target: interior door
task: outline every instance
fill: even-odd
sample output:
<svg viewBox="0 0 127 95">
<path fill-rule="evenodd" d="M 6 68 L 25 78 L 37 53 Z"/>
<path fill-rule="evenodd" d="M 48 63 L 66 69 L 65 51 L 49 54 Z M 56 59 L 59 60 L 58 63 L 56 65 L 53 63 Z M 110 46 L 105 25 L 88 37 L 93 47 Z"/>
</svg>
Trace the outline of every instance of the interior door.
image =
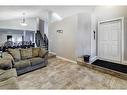
<svg viewBox="0 0 127 95">
<path fill-rule="evenodd" d="M 107 60 L 115 61 L 116 62 L 120 62 L 121 60 L 121 32 L 122 34 L 121 20 L 113 20 L 115 21 L 111 21 L 99 23 L 99 27 L 98 38 L 98 54 L 100 58 Z"/>
</svg>

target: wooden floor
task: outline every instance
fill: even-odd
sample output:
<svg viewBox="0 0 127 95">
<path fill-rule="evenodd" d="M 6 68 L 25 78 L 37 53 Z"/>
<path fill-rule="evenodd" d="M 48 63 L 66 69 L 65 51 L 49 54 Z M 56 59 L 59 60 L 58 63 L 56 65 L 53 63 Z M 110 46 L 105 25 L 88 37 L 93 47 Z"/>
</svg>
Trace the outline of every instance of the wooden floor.
<svg viewBox="0 0 127 95">
<path fill-rule="evenodd" d="M 82 66 L 79 65 L 74 63 L 69 62 L 56 58 L 51 58 L 53 59 L 49 59 L 49 63 L 47 67 L 43 68 L 27 73 L 23 75 L 19 76 L 18 77 L 19 84 L 21 89 L 127 89 L 127 80 L 124 80 L 110 75 L 99 72 L 100 71 L 93 70 L 89 68 Z"/>
</svg>

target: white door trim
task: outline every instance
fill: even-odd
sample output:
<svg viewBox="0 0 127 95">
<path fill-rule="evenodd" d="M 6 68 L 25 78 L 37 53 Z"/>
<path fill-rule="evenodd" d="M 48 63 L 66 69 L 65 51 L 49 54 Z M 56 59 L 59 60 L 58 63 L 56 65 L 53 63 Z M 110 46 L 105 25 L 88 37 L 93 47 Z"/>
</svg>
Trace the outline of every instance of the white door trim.
<svg viewBox="0 0 127 95">
<path fill-rule="evenodd" d="M 121 58 L 121 62 L 123 65 L 124 57 L 124 17 L 120 17 L 118 18 L 111 19 L 109 20 L 99 21 L 98 24 L 98 31 L 99 31 L 100 28 L 99 25 L 102 23 L 114 21 L 121 20 L 121 32 L 122 30 L 121 35 L 120 44 L 121 42 L 120 48 Z M 99 40 L 97 38 L 98 42 L 97 40 L 98 44 L 97 42 L 98 46 L 97 51 L 99 54 Z M 98 37 L 99 37 L 99 33 L 98 33 Z M 99 56 L 98 57 L 99 59 Z M 112 61 L 112 60 L 111 59 L 111 61 Z"/>
</svg>

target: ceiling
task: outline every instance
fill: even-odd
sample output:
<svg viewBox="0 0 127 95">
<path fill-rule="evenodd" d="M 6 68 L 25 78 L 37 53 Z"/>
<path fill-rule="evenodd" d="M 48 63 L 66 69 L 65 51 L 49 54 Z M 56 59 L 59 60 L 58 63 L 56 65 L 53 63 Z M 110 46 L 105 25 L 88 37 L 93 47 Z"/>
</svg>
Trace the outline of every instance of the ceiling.
<svg viewBox="0 0 127 95">
<path fill-rule="evenodd" d="M 70 16 L 74 14 L 85 12 L 90 13 L 94 10 L 95 6 L 0 6 L 0 20 L 4 20 L 17 19 L 22 17 L 22 13 L 26 12 L 25 13 L 27 18 L 38 17 L 42 18 L 43 19 L 48 19 L 49 15 L 49 13 L 55 12 L 56 13 L 61 17 L 64 18 Z"/>
</svg>

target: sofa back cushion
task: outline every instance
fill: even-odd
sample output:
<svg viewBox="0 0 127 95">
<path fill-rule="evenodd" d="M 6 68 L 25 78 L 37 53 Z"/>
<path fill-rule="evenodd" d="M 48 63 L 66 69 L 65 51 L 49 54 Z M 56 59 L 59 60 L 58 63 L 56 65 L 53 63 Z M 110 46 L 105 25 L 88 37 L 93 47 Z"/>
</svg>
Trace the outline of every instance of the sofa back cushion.
<svg viewBox="0 0 127 95">
<path fill-rule="evenodd" d="M 32 57 L 38 57 L 39 55 L 40 48 L 32 48 Z"/>
<path fill-rule="evenodd" d="M 43 58 L 47 52 L 48 51 L 43 48 L 40 48 L 39 54 L 40 55 L 38 56 Z"/>
<path fill-rule="evenodd" d="M 21 59 L 24 59 L 22 60 L 32 58 L 32 48 L 27 48 L 29 49 L 21 49 Z"/>
<path fill-rule="evenodd" d="M 20 50 L 18 49 L 8 49 L 8 51 L 12 56 L 14 59 L 14 61 L 18 61 L 21 60 Z"/>
</svg>

